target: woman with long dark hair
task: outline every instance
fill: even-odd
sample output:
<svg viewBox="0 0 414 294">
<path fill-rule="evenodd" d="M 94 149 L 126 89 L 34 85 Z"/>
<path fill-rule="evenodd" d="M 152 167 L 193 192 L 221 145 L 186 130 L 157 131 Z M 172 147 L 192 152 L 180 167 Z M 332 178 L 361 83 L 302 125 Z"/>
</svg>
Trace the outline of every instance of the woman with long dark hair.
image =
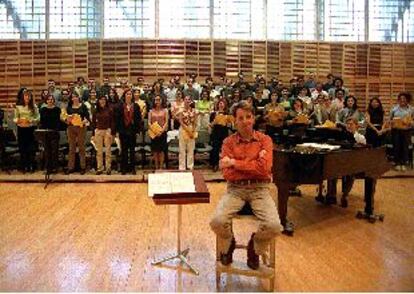
<svg viewBox="0 0 414 294">
<path fill-rule="evenodd" d="M 97 152 L 97 169 L 96 174 L 98 175 L 102 174 L 104 170 L 103 159 L 103 149 L 105 146 L 105 162 L 106 174 L 109 175 L 111 174 L 111 160 L 112 162 L 111 146 L 115 132 L 115 121 L 112 108 L 109 106 L 107 96 L 102 95 L 98 100 L 95 113 L 93 114 L 92 123 L 95 141 Z"/>
<path fill-rule="evenodd" d="M 212 146 L 212 150 L 210 153 L 210 164 L 213 170 L 213 171 L 217 171 L 219 166 L 219 156 L 224 139 L 229 136 L 229 126 L 231 127 L 233 120 L 233 116 L 228 114 L 228 109 L 226 100 L 222 98 L 217 102 L 215 111 L 211 113 L 210 118 L 211 137 Z"/>
<path fill-rule="evenodd" d="M 121 102 L 119 106 L 116 118 L 116 129 L 119 134 L 121 143 L 121 173 L 125 174 L 130 171 L 132 174 L 136 174 L 135 165 L 135 153 L 136 139 L 137 133 L 141 132 L 142 122 L 142 118 L 140 108 L 138 104 L 134 103 L 133 94 L 131 89 L 127 88 L 122 95 Z"/>
<path fill-rule="evenodd" d="M 67 133 L 69 145 L 69 152 L 68 167 L 65 173 L 68 174 L 73 173 L 75 168 L 75 164 L 76 146 L 79 150 L 80 166 L 80 174 L 84 174 L 86 171 L 86 153 L 85 146 L 87 126 L 89 125 L 90 119 L 89 112 L 85 104 L 81 102 L 78 91 L 72 92 L 70 100 L 66 110 L 63 115 L 64 119 L 68 126 L 67 129 Z"/>
<path fill-rule="evenodd" d="M 351 95 L 347 97 L 346 96 L 344 103 L 344 108 L 343 108 L 337 112 L 336 117 L 336 124 L 340 127 L 341 127 L 345 130 L 346 126 L 346 122 L 348 118 L 353 118 L 357 120 L 360 125 L 364 120 L 364 116 L 357 108 L 357 98 Z"/>
<path fill-rule="evenodd" d="M 373 97 L 369 102 L 367 110 L 365 114 L 365 118 L 367 123 L 366 136 L 367 143 L 374 147 L 378 147 L 382 145 L 383 135 L 385 130 L 384 121 L 384 115 L 385 113 L 383 109 L 382 103 L 378 97 Z"/>
<path fill-rule="evenodd" d="M 180 125 L 179 124 L 179 117 L 184 109 L 184 99 L 183 92 L 179 89 L 177 89 L 176 94 L 176 98 L 174 102 L 172 103 L 171 108 L 171 116 L 173 120 L 172 124 L 171 129 L 178 129 Z"/>
<path fill-rule="evenodd" d="M 195 139 L 197 135 L 196 129 L 196 125 L 197 115 L 194 109 L 194 104 L 190 96 L 185 96 L 184 101 L 184 109 L 181 113 L 179 117 L 180 121 L 179 138 L 179 170 L 185 170 L 187 169 L 192 170 L 194 166 L 194 157 L 195 143 Z"/>
<path fill-rule="evenodd" d="M 200 130 L 206 130 L 208 129 L 210 113 L 212 109 L 213 105 L 212 101 L 210 101 L 210 94 L 207 90 L 203 90 L 200 95 L 201 99 L 196 102 L 195 107 L 196 110 L 198 114 L 198 125 Z"/>
<path fill-rule="evenodd" d="M 41 93 L 40 100 L 38 104 L 37 105 L 37 106 L 39 110 L 43 107 L 47 105 L 47 99 L 50 93 L 51 96 L 53 94 L 48 92 L 50 91 L 47 89 L 43 89 Z"/>
<path fill-rule="evenodd" d="M 46 161 L 50 161 L 45 165 L 50 168 L 52 172 L 56 172 L 58 167 L 58 159 L 59 137 L 59 131 L 61 123 L 60 121 L 61 109 L 56 106 L 55 99 L 53 95 L 49 94 L 46 99 L 46 105 L 40 109 L 40 128 L 44 129 L 53 130 L 57 132 L 57 136 L 52 136 L 48 139 L 51 140 L 45 146 Z"/>
<path fill-rule="evenodd" d="M 115 88 L 113 87 L 112 86 L 109 90 L 108 99 L 108 104 L 113 110 L 117 108 L 119 104 L 120 99 L 119 98 L 118 94 Z"/>
<path fill-rule="evenodd" d="M 165 155 L 167 148 L 167 140 L 168 118 L 168 113 L 167 109 L 163 107 L 161 97 L 160 95 L 156 95 L 152 103 L 153 107 L 150 111 L 148 117 L 148 121 L 149 129 L 152 133 L 151 140 L 151 151 L 153 156 L 153 160 L 155 165 L 155 169 L 162 169 L 164 165 Z"/>
<path fill-rule="evenodd" d="M 414 115 L 414 108 L 410 104 L 412 97 L 410 93 L 406 92 L 400 92 L 397 99 L 398 104 L 393 107 L 390 113 L 391 124 L 392 128 L 392 138 L 394 153 L 395 169 L 401 171 L 406 171 L 406 164 L 408 163 L 409 155 L 409 147 L 411 136 L 412 129 L 414 125 L 413 123 Z"/>
<path fill-rule="evenodd" d="M 34 102 L 32 94 L 27 88 L 21 88 L 18 93 L 14 117 L 14 121 L 17 125 L 17 136 L 20 155 L 20 168 L 22 172 L 34 172 L 35 168 L 35 161 L 36 143 L 34 135 L 34 131 L 40 119 L 40 117 L 38 109 Z"/>
<path fill-rule="evenodd" d="M 287 114 L 284 109 L 284 107 L 279 105 L 277 101 L 278 99 L 278 93 L 273 91 L 270 95 L 270 102 L 265 107 L 264 115 L 265 125 L 265 133 L 271 137 L 274 141 L 281 136 L 283 128 L 284 120 Z"/>
<path fill-rule="evenodd" d="M 142 119 L 145 119 L 147 116 L 147 108 L 148 108 L 145 100 L 141 99 L 141 90 L 138 88 L 134 88 L 133 91 L 133 98 L 135 103 L 139 105 L 141 113 Z"/>
</svg>

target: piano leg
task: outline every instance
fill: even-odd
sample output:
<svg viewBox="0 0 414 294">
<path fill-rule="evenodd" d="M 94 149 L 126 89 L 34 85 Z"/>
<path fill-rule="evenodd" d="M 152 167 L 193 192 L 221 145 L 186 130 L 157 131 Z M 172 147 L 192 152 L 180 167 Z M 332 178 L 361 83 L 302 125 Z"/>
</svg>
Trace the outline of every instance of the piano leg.
<svg viewBox="0 0 414 294">
<path fill-rule="evenodd" d="M 282 233 L 287 235 L 289 236 L 293 236 L 294 229 L 293 227 L 293 223 L 289 222 L 287 218 L 287 211 L 289 195 L 289 185 L 282 183 L 277 185 L 278 191 L 278 211 L 281 224 L 283 226 L 283 230 Z"/>
<path fill-rule="evenodd" d="M 336 196 L 337 194 L 337 179 L 331 179 L 327 181 L 327 193 L 325 201 L 325 204 L 329 205 L 332 204 L 336 204 L 337 202 Z"/>
<path fill-rule="evenodd" d="M 355 177 L 347 175 L 342 177 L 342 190 L 341 207 L 347 208 L 348 206 L 348 202 L 347 197 L 349 194 L 353 186 Z"/>
<path fill-rule="evenodd" d="M 356 217 L 365 219 L 372 223 L 375 223 L 377 219 L 378 220 L 383 221 L 384 219 L 384 215 L 382 214 L 375 214 L 374 211 L 374 199 L 376 184 L 376 179 L 372 178 L 368 178 L 366 177 L 364 181 L 364 193 L 365 207 L 364 211 L 358 211 Z"/>
<path fill-rule="evenodd" d="M 374 197 L 376 185 L 376 179 L 370 178 L 365 178 L 364 183 L 364 193 L 365 207 L 364 212 L 369 215 L 373 214 L 374 206 Z"/>
<path fill-rule="evenodd" d="M 319 184 L 317 191 L 318 191 L 318 195 L 315 198 L 316 201 L 322 203 L 324 203 L 325 199 L 324 194 L 323 196 L 324 184 L 322 180 Z"/>
</svg>

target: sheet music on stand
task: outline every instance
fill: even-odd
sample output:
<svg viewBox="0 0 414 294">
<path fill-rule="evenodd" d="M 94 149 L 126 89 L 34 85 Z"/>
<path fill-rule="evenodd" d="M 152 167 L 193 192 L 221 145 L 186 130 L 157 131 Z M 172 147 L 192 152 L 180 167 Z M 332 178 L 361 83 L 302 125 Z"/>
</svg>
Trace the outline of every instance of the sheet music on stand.
<svg viewBox="0 0 414 294">
<path fill-rule="evenodd" d="M 148 175 L 148 196 L 152 197 L 156 194 L 184 193 L 195 193 L 196 191 L 193 175 L 191 172 L 165 172 L 163 173 L 154 173 Z"/>
<path fill-rule="evenodd" d="M 200 273 L 191 265 L 188 260 L 189 248 L 181 251 L 181 238 L 182 216 L 182 205 L 188 204 L 209 203 L 209 198 L 210 194 L 205 183 L 202 173 L 199 171 L 184 172 L 180 171 L 161 171 L 148 175 L 148 196 L 151 197 L 156 205 L 177 205 L 177 249 L 175 254 L 155 260 L 151 262 L 154 266 L 170 260 L 178 259 L 189 267 L 191 271 L 197 275 Z"/>
</svg>

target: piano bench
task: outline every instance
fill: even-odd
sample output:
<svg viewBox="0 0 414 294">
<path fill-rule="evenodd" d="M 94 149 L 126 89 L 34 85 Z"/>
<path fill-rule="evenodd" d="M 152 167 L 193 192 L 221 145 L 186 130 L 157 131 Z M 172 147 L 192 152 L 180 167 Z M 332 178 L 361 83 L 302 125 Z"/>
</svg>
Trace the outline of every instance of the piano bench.
<svg viewBox="0 0 414 294">
<path fill-rule="evenodd" d="M 242 262 L 234 259 L 232 263 L 226 266 L 221 263 L 220 258 L 220 253 L 218 249 L 218 240 L 216 236 L 216 286 L 218 291 L 220 289 L 221 277 L 222 272 L 228 275 L 235 274 L 245 276 L 255 277 L 269 280 L 269 291 L 273 293 L 276 273 L 275 264 L 275 237 L 271 240 L 265 254 L 261 255 L 261 260 L 259 268 L 255 270 L 249 268 L 246 263 L 246 260 Z M 238 214 L 233 220 L 233 229 L 236 225 L 239 227 L 245 227 L 249 221 L 255 224 L 259 221 L 253 214 Z M 236 249 L 245 249 L 247 254 L 247 244 L 241 244 L 236 241 Z"/>
</svg>

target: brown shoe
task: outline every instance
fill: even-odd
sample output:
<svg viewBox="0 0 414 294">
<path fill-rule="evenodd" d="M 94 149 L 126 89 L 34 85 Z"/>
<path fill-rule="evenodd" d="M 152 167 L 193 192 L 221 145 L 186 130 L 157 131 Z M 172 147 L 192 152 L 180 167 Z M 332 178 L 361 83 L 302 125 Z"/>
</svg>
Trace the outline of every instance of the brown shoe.
<svg viewBox="0 0 414 294">
<path fill-rule="evenodd" d="M 234 236 L 231 241 L 231 243 L 227 253 L 221 253 L 220 258 L 221 263 L 226 266 L 232 263 L 233 261 L 233 253 L 236 247 L 236 244 Z"/>
<path fill-rule="evenodd" d="M 256 254 L 254 248 L 254 236 L 255 234 L 253 233 L 248 243 L 247 250 L 247 263 L 248 267 L 254 270 L 256 270 L 259 268 L 260 258 L 259 260 L 259 255 Z"/>
</svg>

